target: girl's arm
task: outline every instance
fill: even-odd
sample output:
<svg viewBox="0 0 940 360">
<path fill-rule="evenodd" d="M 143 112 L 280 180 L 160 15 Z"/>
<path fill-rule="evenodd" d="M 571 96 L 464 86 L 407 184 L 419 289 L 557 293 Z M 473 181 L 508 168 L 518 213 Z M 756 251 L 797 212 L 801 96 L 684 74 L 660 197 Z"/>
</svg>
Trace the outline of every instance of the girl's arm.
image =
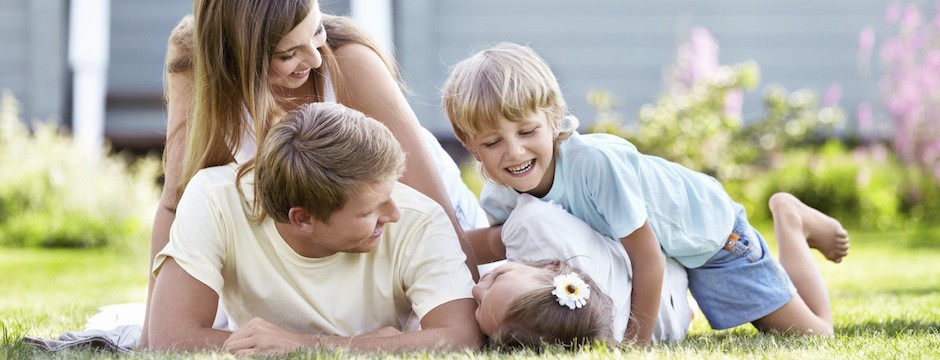
<svg viewBox="0 0 940 360">
<path fill-rule="evenodd" d="M 659 243 L 648 221 L 630 235 L 620 239 L 632 263 L 634 276 L 631 303 L 630 317 L 625 340 L 641 344 L 649 344 L 655 327 L 658 312 L 664 273 L 664 262 Z"/>
<path fill-rule="evenodd" d="M 186 139 L 186 125 L 191 117 L 191 104 L 193 85 L 193 74 L 191 68 L 175 71 L 168 71 L 165 75 L 167 91 L 166 96 L 168 119 L 165 152 L 164 186 L 160 201 L 155 216 L 152 228 L 151 243 L 151 252 L 148 270 L 149 275 L 152 268 L 154 256 L 168 244 L 170 228 L 175 218 L 175 213 L 178 200 L 178 193 Z M 179 63 L 178 59 L 188 58 L 190 49 L 179 46 L 178 42 L 174 41 L 176 37 L 187 30 L 178 27 L 171 36 L 167 55 L 169 70 L 173 67 L 172 63 Z M 148 298 L 141 341 L 143 346 L 147 346 L 150 318 L 150 306 L 152 294 L 155 283 L 153 276 L 149 276 Z"/>
<path fill-rule="evenodd" d="M 491 227 L 469 230 L 466 233 L 472 246 L 475 257 L 476 255 L 477 264 L 485 264 L 506 259 L 506 250 L 501 238 L 502 225 L 491 226 Z"/>
<path fill-rule="evenodd" d="M 378 55 L 364 44 L 350 43 L 334 50 L 347 92 L 337 94 L 337 98 L 340 103 L 360 111 L 386 125 L 395 136 L 407 154 L 406 170 L 401 181 L 433 199 L 442 206 L 450 219 L 461 243 L 461 247 L 467 258 L 466 263 L 475 281 L 479 278 L 473 249 L 458 222 L 442 181 L 431 156 L 431 151 L 423 141 L 418 120 L 393 77 Z"/>
</svg>

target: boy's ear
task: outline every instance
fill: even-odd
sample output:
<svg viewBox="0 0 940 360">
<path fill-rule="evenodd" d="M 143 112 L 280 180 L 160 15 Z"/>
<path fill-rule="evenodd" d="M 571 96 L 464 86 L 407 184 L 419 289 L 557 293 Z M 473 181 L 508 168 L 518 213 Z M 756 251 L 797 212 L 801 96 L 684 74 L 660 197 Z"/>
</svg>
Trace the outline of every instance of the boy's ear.
<svg viewBox="0 0 940 360">
<path fill-rule="evenodd" d="M 470 153 L 474 158 L 476 161 L 480 162 L 481 160 L 481 158 L 475 148 L 469 147 L 468 148 L 468 149 Z"/>
<path fill-rule="evenodd" d="M 460 141 L 461 145 L 476 159 L 474 160 L 481 161 L 480 157 L 475 147 L 462 141 Z"/>
<path fill-rule="evenodd" d="M 313 231 L 313 223 L 315 220 L 313 216 L 309 212 L 303 208 L 298 206 L 290 208 L 288 215 L 291 225 L 295 227 L 300 231 L 304 233 L 308 233 Z"/>
</svg>

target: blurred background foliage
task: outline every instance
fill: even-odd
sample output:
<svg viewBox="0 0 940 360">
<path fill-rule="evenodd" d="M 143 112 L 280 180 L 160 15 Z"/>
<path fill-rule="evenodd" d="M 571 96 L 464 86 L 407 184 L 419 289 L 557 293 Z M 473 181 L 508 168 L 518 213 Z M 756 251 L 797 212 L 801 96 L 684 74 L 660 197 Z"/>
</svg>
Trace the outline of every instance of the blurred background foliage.
<svg viewBox="0 0 940 360">
<path fill-rule="evenodd" d="M 853 228 L 883 230 L 936 223 L 940 218 L 940 171 L 935 171 L 936 159 L 929 157 L 930 144 L 940 145 L 939 119 L 923 119 L 938 114 L 922 111 L 891 111 L 896 130 L 893 138 L 879 138 L 865 132 L 872 119 L 859 119 L 855 132 L 846 131 L 845 112 L 837 105 L 842 89 L 837 85 L 830 87 L 822 97 L 812 90 L 802 89 L 791 92 L 775 85 L 763 89 L 764 108 L 762 116 L 746 122 L 741 117 L 741 92 L 757 89 L 760 79 L 759 65 L 753 62 L 726 66 L 718 65 L 718 45 L 706 29 L 693 29 L 688 40 L 680 45 L 676 62 L 664 79 L 664 92 L 655 103 L 641 107 L 636 124 L 624 124 L 614 95 L 601 90 L 591 92 L 588 99 L 597 114 L 591 131 L 615 134 L 633 142 L 641 152 L 661 157 L 715 177 L 722 182 L 733 198 L 744 205 L 754 220 L 771 220 L 766 202 L 773 193 L 781 191 L 791 192 L 808 204 L 839 219 Z M 890 109 L 898 87 L 911 86 L 895 84 L 910 78 L 897 79 L 896 63 L 884 62 L 888 68 L 884 96 Z M 918 100 L 927 103 L 924 107 L 932 109 L 940 105 L 940 90 L 923 88 Z M 939 68 L 925 77 L 940 76 Z M 940 42 L 933 41 L 934 53 L 940 46 Z M 921 156 L 904 155 L 920 151 Z M 872 116 L 862 110 L 859 116 Z M 911 100 L 906 106 L 916 107 Z"/>
<path fill-rule="evenodd" d="M 719 64 L 719 45 L 706 29 L 696 27 L 678 47 L 676 62 L 665 71 L 662 95 L 653 103 L 640 107 L 635 122 L 625 122 L 615 94 L 598 89 L 587 94 L 596 116 L 589 131 L 610 133 L 629 139 L 644 153 L 661 157 L 718 178 L 735 200 L 745 205 L 754 221 L 770 221 L 766 203 L 773 192 L 791 192 L 808 204 L 840 219 L 849 227 L 867 230 L 889 230 L 920 226 L 927 242 L 937 245 L 936 228 L 929 225 L 940 223 L 940 14 L 928 21 L 917 6 L 894 2 L 886 8 L 884 26 L 878 27 L 882 41 L 872 26 L 861 30 L 858 39 L 859 69 L 869 68 L 873 54 L 879 55 L 884 69 L 877 101 L 883 103 L 895 131 L 888 134 L 876 134 L 871 103 L 862 103 L 849 120 L 839 104 L 841 89 L 837 83 L 821 94 L 809 89 L 790 90 L 772 85 L 760 88 L 760 66 L 755 61 L 729 65 Z M 85 151 L 57 126 L 39 124 L 28 130 L 17 114 L 19 105 L 8 92 L 0 100 L 0 246 L 27 247 L 77 247 L 146 248 L 152 216 L 159 197 L 160 160 L 155 156 L 134 157 L 124 154 Z M 762 91 L 764 111 L 754 118 L 743 119 L 742 110 L 745 91 Z M 463 178 L 476 192 L 483 186 L 475 165 L 466 164 Z"/>
<path fill-rule="evenodd" d="M 81 147 L 56 125 L 37 123 L 31 132 L 19 118 L 19 104 L 8 91 L 0 95 L 0 170 L 0 226 L 0 246 L 17 247 L 107 247 L 122 250 L 147 248 L 152 217 L 158 201 L 159 189 L 156 181 L 161 171 L 160 161 L 156 156 L 132 157 L 122 154 L 108 154 L 107 150 L 93 152 Z"/>
</svg>

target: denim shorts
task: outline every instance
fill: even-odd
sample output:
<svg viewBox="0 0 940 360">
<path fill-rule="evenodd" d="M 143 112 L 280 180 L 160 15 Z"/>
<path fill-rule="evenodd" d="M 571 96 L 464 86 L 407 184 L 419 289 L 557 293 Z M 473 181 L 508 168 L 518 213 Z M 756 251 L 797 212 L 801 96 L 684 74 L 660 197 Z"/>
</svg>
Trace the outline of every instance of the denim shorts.
<svg viewBox="0 0 940 360">
<path fill-rule="evenodd" d="M 749 224 L 743 209 L 739 209 L 732 233 L 725 247 L 721 249 L 699 268 L 688 269 L 689 287 L 693 296 L 713 329 L 726 329 L 757 320 L 781 308 L 796 295 L 796 290 L 788 276 L 777 260 L 771 257 L 766 244 L 760 233 Z"/>
</svg>

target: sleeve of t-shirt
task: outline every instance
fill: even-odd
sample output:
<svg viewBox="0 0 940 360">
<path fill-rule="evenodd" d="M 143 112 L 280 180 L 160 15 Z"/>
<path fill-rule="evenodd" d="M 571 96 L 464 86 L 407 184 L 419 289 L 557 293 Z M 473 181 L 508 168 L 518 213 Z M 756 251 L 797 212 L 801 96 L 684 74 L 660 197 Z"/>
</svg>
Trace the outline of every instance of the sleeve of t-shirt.
<svg viewBox="0 0 940 360">
<path fill-rule="evenodd" d="M 419 319 L 438 306 L 457 299 L 472 298 L 471 290 L 474 284 L 470 272 L 465 263 L 466 257 L 461 248 L 454 229 L 442 208 L 436 205 L 408 234 L 402 249 L 402 258 L 408 260 L 403 263 L 401 271 L 405 294 L 412 303 L 412 307 Z"/>
<path fill-rule="evenodd" d="M 211 288 L 217 293 L 221 293 L 223 282 L 221 273 L 225 250 L 225 232 L 220 207 L 213 201 L 204 176 L 197 174 L 189 183 L 178 205 L 176 216 L 170 230 L 170 238 L 166 247 L 158 253 L 154 261 L 152 272 L 154 276 L 158 276 L 161 267 L 167 257 L 172 257 L 181 268 L 194 278 Z"/>
<path fill-rule="evenodd" d="M 620 239 L 631 234 L 645 223 L 647 219 L 646 205 L 643 196 L 636 153 L 628 150 L 614 147 L 610 149 L 596 149 L 585 153 L 575 162 L 581 169 L 574 170 L 581 172 L 585 188 L 595 205 L 597 212 L 602 215 L 612 232 L 613 238 Z"/>
<path fill-rule="evenodd" d="M 480 204 L 486 214 L 491 226 L 500 225 L 506 221 L 513 210 L 516 204 L 519 193 L 515 191 L 507 186 L 486 183 L 481 193 L 480 200 Z"/>
</svg>

